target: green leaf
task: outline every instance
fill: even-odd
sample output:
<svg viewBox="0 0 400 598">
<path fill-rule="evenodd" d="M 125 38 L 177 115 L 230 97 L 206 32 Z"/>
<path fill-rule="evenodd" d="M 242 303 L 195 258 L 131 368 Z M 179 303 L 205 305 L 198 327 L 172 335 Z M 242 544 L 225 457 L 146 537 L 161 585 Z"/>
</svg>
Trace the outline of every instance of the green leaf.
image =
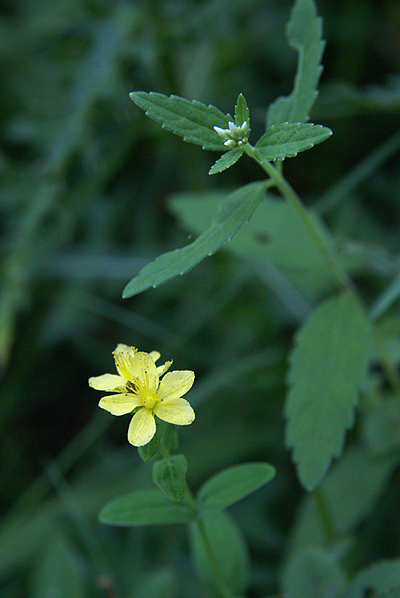
<svg viewBox="0 0 400 598">
<path fill-rule="evenodd" d="M 168 454 L 172 455 L 177 453 L 179 446 L 179 441 L 177 432 L 174 425 L 160 420 L 159 424 L 162 430 L 162 434 L 161 441 L 162 445 Z"/>
<path fill-rule="evenodd" d="M 381 561 L 373 563 L 372 565 L 358 573 L 354 578 L 346 595 L 346 598 L 364 598 L 368 594 L 374 595 L 381 594 L 386 594 L 399 589 L 400 583 L 400 559 L 396 559 L 389 561 Z"/>
<path fill-rule="evenodd" d="M 316 246 L 314 240 L 310 237 L 309 230 L 292 205 L 266 194 L 266 198 L 259 206 L 254 216 L 246 226 L 241 228 L 225 249 L 241 257 L 250 258 L 256 266 L 260 264 L 260 269 L 264 274 L 266 265 L 271 262 L 280 269 L 293 285 L 300 289 L 302 293 L 313 302 L 321 296 L 336 289 L 337 283 L 330 270 L 326 268 L 326 261 Z M 169 204 L 174 214 L 180 218 L 186 228 L 197 234 L 201 234 L 208 226 L 214 210 L 214 205 L 222 195 L 214 191 L 200 194 L 187 193 L 174 196 Z M 309 215 L 325 239 L 327 245 L 333 245 L 329 232 L 317 215 L 309 211 Z M 293 293 L 287 299 L 293 306 Z"/>
<path fill-rule="evenodd" d="M 101 511 L 99 517 L 100 522 L 113 525 L 124 526 L 159 525 L 186 523 L 194 520 L 196 516 L 196 512 L 192 506 L 186 501 L 178 502 L 173 502 L 158 489 L 148 489 L 138 491 L 121 496 L 107 504 Z"/>
<path fill-rule="evenodd" d="M 235 596 L 243 594 L 247 588 L 249 575 L 249 558 L 246 544 L 241 533 L 227 512 L 214 512 L 202 517 L 202 521 L 191 524 L 189 530 L 189 538 L 194 562 L 200 578 L 205 585 L 215 589 L 215 573 L 211 566 L 209 557 L 204 545 L 204 538 L 201 527 L 203 525 L 214 557 L 222 577 L 231 591 Z"/>
<path fill-rule="evenodd" d="M 243 94 L 239 94 L 235 108 L 235 124 L 240 127 L 246 120 L 250 127 L 250 116 L 248 106 Z"/>
<path fill-rule="evenodd" d="M 155 455 L 159 447 L 161 436 L 161 430 L 159 425 L 157 423 L 156 428 L 156 432 L 152 439 L 145 445 L 138 447 L 138 453 L 142 460 L 145 462 Z"/>
<path fill-rule="evenodd" d="M 162 124 L 162 127 L 182 137 L 185 141 L 201 145 L 203 149 L 220 151 L 225 151 L 224 141 L 212 127 L 217 126 L 224 129 L 228 128 L 228 122 L 233 119 L 230 115 L 226 115 L 212 105 L 207 106 L 195 100 L 190 101 L 175 95 L 167 96 L 154 92 L 149 93 L 139 91 L 128 94 L 132 101 L 145 111 L 146 115 Z"/>
<path fill-rule="evenodd" d="M 154 463 L 152 471 L 153 482 L 173 501 L 179 502 L 182 501 L 185 493 L 186 481 L 187 461 L 183 454 L 179 454 L 168 458 L 157 461 Z"/>
<path fill-rule="evenodd" d="M 210 227 L 192 243 L 186 247 L 169 252 L 160 256 L 141 270 L 139 274 L 128 283 L 123 292 L 123 298 L 132 296 L 144 290 L 158 285 L 179 274 L 183 274 L 199 263 L 202 259 L 215 253 L 224 243 L 232 238 L 244 223 L 248 221 L 264 197 L 265 182 L 258 182 L 249 184 L 236 190 L 222 200 L 215 218 Z"/>
<path fill-rule="evenodd" d="M 224 153 L 214 164 L 210 169 L 208 174 L 212 175 L 223 171 L 227 169 L 231 166 L 237 162 L 244 152 L 243 146 L 239 146 Z"/>
<path fill-rule="evenodd" d="M 291 357 L 291 370 L 289 376 L 290 390 L 286 406 L 287 426 L 287 445 L 294 448 L 294 460 L 297 464 L 300 481 L 307 490 L 313 490 L 323 478 L 333 457 L 341 455 L 346 430 L 353 424 L 355 408 L 371 354 L 371 327 L 353 294 L 345 293 L 330 299 L 319 306 L 302 327 L 296 338 L 296 344 Z"/>
<path fill-rule="evenodd" d="M 255 157 L 261 161 L 267 161 L 282 160 L 288 157 L 294 157 L 300 152 L 311 148 L 315 145 L 327 139 L 333 133 L 330 129 L 321 125 L 316 125 L 309 123 L 292 123 L 284 122 L 273 126 L 260 138 L 255 147 Z"/>
<path fill-rule="evenodd" d="M 267 483 L 275 476 L 275 468 L 269 464 L 268 463 L 248 463 L 230 467 L 214 475 L 202 485 L 197 496 L 198 504 L 201 509 L 209 509 L 222 510 L 247 496 Z"/>
<path fill-rule="evenodd" d="M 286 32 L 289 45 L 298 52 L 298 62 L 293 91 L 288 97 L 281 96 L 269 106 L 267 117 L 267 128 L 285 122 L 306 122 L 318 94 L 317 88 L 319 79 L 322 72 L 321 60 L 325 44 L 322 38 L 322 19 L 317 16 L 315 2 L 311 0 L 297 0 L 292 10 L 290 19 L 288 23 Z"/>
<path fill-rule="evenodd" d="M 325 598 L 328 596 L 336 598 L 345 587 L 345 577 L 339 566 L 330 554 L 318 548 L 309 548 L 295 555 L 289 562 L 284 572 L 282 593 L 288 598 Z"/>
</svg>

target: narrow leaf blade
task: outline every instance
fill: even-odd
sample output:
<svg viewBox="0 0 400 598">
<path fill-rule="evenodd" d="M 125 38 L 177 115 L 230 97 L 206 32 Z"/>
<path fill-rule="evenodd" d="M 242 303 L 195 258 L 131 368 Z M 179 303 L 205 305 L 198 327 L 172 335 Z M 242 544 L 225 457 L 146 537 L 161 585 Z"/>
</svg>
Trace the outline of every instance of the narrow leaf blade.
<svg viewBox="0 0 400 598">
<path fill-rule="evenodd" d="M 326 301 L 316 309 L 297 335 L 295 348 L 292 353 L 289 383 L 291 387 L 286 405 L 287 427 L 287 444 L 294 449 L 293 458 L 297 464 L 300 481 L 306 489 L 311 491 L 319 484 L 326 472 L 333 457 L 339 456 L 342 450 L 346 430 L 353 424 L 354 412 L 360 388 L 365 376 L 371 352 L 371 333 L 370 326 L 354 296 L 349 293 L 345 293 Z"/>
<path fill-rule="evenodd" d="M 214 164 L 210 169 L 208 174 L 212 175 L 223 171 L 227 169 L 238 161 L 244 152 L 244 147 L 236 147 L 224 153 Z"/>
<path fill-rule="evenodd" d="M 248 106 L 243 94 L 239 94 L 235 108 L 235 121 L 237 126 L 242 126 L 245 121 L 250 125 L 250 116 Z"/>
<path fill-rule="evenodd" d="M 286 123 L 288 122 L 273 126 L 260 138 L 255 147 L 255 154 L 258 159 L 262 161 L 269 161 L 282 160 L 288 157 L 294 157 L 300 152 L 311 148 L 331 136 L 332 132 L 329 128 L 319 125 L 308 123 Z"/>
<path fill-rule="evenodd" d="M 130 297 L 151 287 L 157 286 L 177 275 L 185 273 L 196 265 L 203 259 L 218 250 L 224 243 L 232 238 L 244 223 L 248 221 L 264 197 L 265 182 L 250 184 L 240 188 L 223 199 L 215 219 L 209 228 L 192 243 L 184 248 L 175 250 L 162 255 L 144 267 L 136 277 L 131 280 L 125 288 L 123 294 L 124 298 Z"/>
<path fill-rule="evenodd" d="M 317 88 L 319 79 L 322 72 L 321 60 L 325 44 L 322 38 L 322 19 L 317 16 L 315 2 L 311 0 L 297 0 L 292 10 L 290 19 L 287 26 L 287 36 L 289 45 L 298 52 L 298 63 L 293 92 L 287 97 L 282 96 L 270 105 L 267 117 L 267 128 L 283 122 L 306 122 L 318 94 Z"/>
<path fill-rule="evenodd" d="M 203 484 L 199 491 L 197 496 L 198 502 L 200 508 L 209 509 L 222 510 L 240 500 L 269 482 L 275 476 L 275 469 L 271 464 L 261 463 L 249 463 L 227 468 L 213 476 Z"/>
<path fill-rule="evenodd" d="M 138 106 L 144 110 L 149 117 L 161 123 L 164 128 L 182 137 L 185 141 L 200 145 L 203 149 L 225 151 L 224 141 L 216 132 L 213 127 L 217 126 L 223 129 L 227 129 L 230 115 L 226 115 L 212 105 L 207 106 L 195 100 L 191 101 L 174 95 L 168 96 L 158 93 L 137 91 L 129 94 L 132 101 Z"/>
<path fill-rule="evenodd" d="M 146 490 L 141 490 L 118 497 L 105 506 L 100 513 L 99 520 L 103 523 L 119 526 L 159 525 L 170 524 L 186 523 L 195 519 L 196 514 L 192 506 L 185 501 L 179 502 L 173 502 L 158 489 L 150 489 Z"/>
</svg>

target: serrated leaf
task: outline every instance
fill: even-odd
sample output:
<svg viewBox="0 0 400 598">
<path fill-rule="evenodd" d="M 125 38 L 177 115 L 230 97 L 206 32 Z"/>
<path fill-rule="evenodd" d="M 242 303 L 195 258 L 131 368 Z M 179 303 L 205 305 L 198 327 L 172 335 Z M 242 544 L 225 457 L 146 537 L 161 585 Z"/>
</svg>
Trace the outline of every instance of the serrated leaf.
<svg viewBox="0 0 400 598">
<path fill-rule="evenodd" d="M 214 164 L 210 169 L 208 173 L 209 175 L 215 174 L 221 172 L 225 170 L 237 162 L 244 152 L 244 148 L 239 146 L 228 151 L 223 154 Z"/>
<path fill-rule="evenodd" d="M 257 182 L 242 187 L 227 196 L 221 201 L 215 218 L 210 227 L 192 243 L 186 247 L 169 252 L 160 256 L 141 270 L 139 274 L 128 283 L 123 292 L 123 298 L 132 296 L 148 288 L 157 286 L 177 275 L 185 273 L 196 265 L 204 258 L 216 252 L 224 243 L 232 238 L 244 223 L 248 221 L 264 197 L 265 182 Z"/>
<path fill-rule="evenodd" d="M 244 498 L 270 481 L 275 476 L 275 467 L 266 463 L 248 463 L 230 467 L 214 475 L 202 485 L 197 495 L 198 504 L 200 509 L 209 509 L 222 510 Z"/>
<path fill-rule="evenodd" d="M 164 494 L 158 489 L 147 489 L 138 491 L 121 496 L 108 503 L 101 511 L 99 517 L 100 522 L 118 526 L 133 526 L 174 524 L 185 523 L 195 520 L 196 514 L 194 509 L 187 501 L 177 502 L 173 502 Z"/>
<path fill-rule="evenodd" d="M 355 408 L 371 355 L 371 332 L 370 325 L 353 294 L 346 292 L 326 301 L 318 307 L 302 327 L 296 337 L 296 344 L 291 356 L 291 368 L 289 376 L 290 391 L 287 399 L 286 414 L 288 421 L 286 434 L 288 446 L 294 448 L 293 457 L 297 465 L 299 478 L 303 486 L 310 491 L 316 487 L 324 476 L 333 457 L 341 455 L 346 430 L 353 424 Z"/>
<path fill-rule="evenodd" d="M 329 596 L 333 598 L 337 598 L 345 586 L 345 578 L 341 569 L 330 554 L 319 548 L 309 548 L 295 555 L 290 561 L 284 570 L 282 593 L 288 598 L 325 598 Z"/>
<path fill-rule="evenodd" d="M 243 94 L 239 94 L 235 108 L 235 124 L 240 127 L 246 120 L 250 127 L 250 118 L 248 106 Z"/>
<path fill-rule="evenodd" d="M 285 122 L 306 122 L 318 94 L 317 88 L 319 79 L 322 72 L 321 60 L 325 44 L 322 38 L 322 19 L 317 16 L 315 2 L 311 0 L 296 0 L 286 31 L 289 45 L 298 52 L 298 62 L 293 91 L 288 97 L 281 96 L 269 106 L 267 117 L 267 128 Z"/>
<path fill-rule="evenodd" d="M 190 525 L 189 532 L 190 544 L 194 562 L 200 578 L 205 585 L 215 588 L 215 572 L 210 564 L 209 554 L 204 546 L 204 539 L 199 525 L 204 525 L 208 540 L 219 571 L 234 596 L 243 595 L 247 587 L 249 575 L 249 558 L 246 544 L 241 533 L 227 512 L 212 512 L 202 517 L 202 523 L 196 522 Z"/>
<path fill-rule="evenodd" d="M 387 560 L 374 563 L 367 568 L 359 572 L 354 578 L 346 595 L 346 598 L 364 598 L 368 592 L 374 595 L 381 594 L 385 594 L 399 589 L 400 583 L 400 559 L 394 559 L 390 561 Z"/>
<path fill-rule="evenodd" d="M 255 147 L 255 157 L 261 161 L 269 161 L 282 160 L 288 157 L 294 157 L 300 152 L 311 148 L 331 136 L 332 132 L 329 128 L 319 125 L 308 123 L 284 123 L 274 125 L 260 138 Z"/>
<path fill-rule="evenodd" d="M 153 481 L 167 496 L 170 500 L 178 502 L 182 501 L 185 493 L 186 481 L 187 461 L 183 454 L 179 454 L 168 458 L 157 461 L 153 464 L 152 475 Z"/>
<path fill-rule="evenodd" d="M 217 108 L 211 105 L 207 105 L 195 100 L 191 101 L 174 95 L 168 96 L 158 93 L 137 91 L 129 94 L 132 101 L 138 106 L 144 110 L 149 117 L 161 123 L 164 128 L 182 137 L 185 141 L 201 145 L 203 149 L 220 151 L 225 151 L 224 141 L 212 127 L 217 126 L 225 130 L 232 117 L 223 113 Z"/>
</svg>

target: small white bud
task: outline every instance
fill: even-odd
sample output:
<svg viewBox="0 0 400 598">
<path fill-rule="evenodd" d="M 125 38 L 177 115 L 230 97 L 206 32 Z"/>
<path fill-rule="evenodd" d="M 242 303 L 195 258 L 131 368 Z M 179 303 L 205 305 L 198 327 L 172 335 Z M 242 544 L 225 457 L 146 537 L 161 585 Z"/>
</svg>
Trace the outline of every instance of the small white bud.
<svg viewBox="0 0 400 598">
<path fill-rule="evenodd" d="M 231 134 L 229 129 L 223 129 L 219 127 L 215 126 L 214 125 L 214 130 L 216 131 L 218 135 L 224 139 L 229 139 L 231 138 Z"/>
</svg>

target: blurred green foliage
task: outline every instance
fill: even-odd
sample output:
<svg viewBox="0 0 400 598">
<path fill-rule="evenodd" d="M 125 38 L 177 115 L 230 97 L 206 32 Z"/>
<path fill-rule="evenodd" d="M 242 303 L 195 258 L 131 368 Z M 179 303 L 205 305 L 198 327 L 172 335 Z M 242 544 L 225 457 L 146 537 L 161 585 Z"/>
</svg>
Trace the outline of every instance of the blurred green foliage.
<svg viewBox="0 0 400 598">
<path fill-rule="evenodd" d="M 188 557 L 187 540 L 182 527 L 115 529 L 96 522 L 100 507 L 119 494 L 151 485 L 151 469 L 126 442 L 127 421 L 97 411 L 98 396 L 87 387 L 87 377 L 114 370 L 111 352 L 119 341 L 147 351 L 157 349 L 179 369 L 193 369 L 198 379 L 189 397 L 197 416 L 194 424 L 180 433 L 182 449 L 189 461 L 189 483 L 196 489 L 210 474 L 230 464 L 257 458 L 275 464 L 279 475 L 264 489 L 232 508 L 249 544 L 252 561 L 251 597 L 277 593 L 281 569 L 288 549 L 308 538 L 321 538 L 311 497 L 304 501 L 293 529 L 302 493 L 283 440 L 283 405 L 288 354 L 294 330 L 314 306 L 315 296 L 311 283 L 307 292 L 272 262 L 265 265 L 223 251 L 206 260 L 188 274 L 125 302 L 120 297 L 126 282 L 152 257 L 186 243 L 192 231 L 180 225 L 169 208 L 171 197 L 183 192 L 212 192 L 250 182 L 257 176 L 255 164 L 246 159 L 216 178 L 206 175 L 216 156 L 186 144 L 145 117 L 127 97 L 132 90 L 172 93 L 231 111 L 239 92 L 243 92 L 251 109 L 254 138 L 263 133 L 266 106 L 280 94 L 290 92 L 297 56 L 285 46 L 284 27 L 292 3 L 285 0 L 138 0 L 134 2 L 98 0 L 0 1 L 0 182 L 0 318 L 1 400 L 0 499 L 3 514 L 0 529 L 0 598 L 29 596 L 204 597 Z M 324 19 L 325 53 L 321 93 L 311 117 L 334 130 L 331 140 L 285 164 L 286 177 L 329 226 L 368 303 L 373 304 L 399 270 L 399 205 L 400 11 L 398 1 L 320 0 L 317 8 Z M 364 465 L 370 490 L 352 520 L 346 511 L 340 520 L 357 532 L 348 571 L 400 554 L 399 476 L 395 460 L 377 471 Z M 381 323 L 393 332 L 392 356 L 395 368 L 400 361 L 398 296 L 395 292 L 390 320 Z M 366 443 L 386 435 L 391 415 L 378 428 L 365 424 Z M 377 385 L 388 384 L 377 369 Z M 327 479 L 327 495 L 336 486 Z"/>
</svg>

